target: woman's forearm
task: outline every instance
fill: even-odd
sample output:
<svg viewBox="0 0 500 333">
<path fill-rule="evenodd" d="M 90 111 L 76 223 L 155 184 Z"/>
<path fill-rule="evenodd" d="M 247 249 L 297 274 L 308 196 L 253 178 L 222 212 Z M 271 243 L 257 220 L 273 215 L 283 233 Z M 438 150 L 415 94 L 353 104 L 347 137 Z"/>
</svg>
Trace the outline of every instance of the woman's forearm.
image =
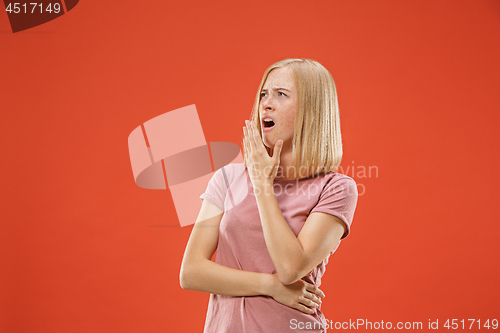
<svg viewBox="0 0 500 333">
<path fill-rule="evenodd" d="M 255 187 L 254 190 L 261 220 L 265 240 L 268 251 L 275 267 L 280 281 L 286 285 L 294 282 L 298 279 L 297 272 L 305 260 L 302 246 L 286 221 L 279 206 L 274 192 L 272 183 L 264 183 L 259 186 Z"/>
<path fill-rule="evenodd" d="M 188 265 L 183 265 L 180 275 L 181 287 L 185 289 L 198 291 L 215 294 L 231 296 L 250 296 L 263 295 L 270 296 L 273 288 L 273 285 L 276 281 L 272 274 L 260 273 L 244 271 L 227 267 L 206 259 L 201 259 Z"/>
</svg>

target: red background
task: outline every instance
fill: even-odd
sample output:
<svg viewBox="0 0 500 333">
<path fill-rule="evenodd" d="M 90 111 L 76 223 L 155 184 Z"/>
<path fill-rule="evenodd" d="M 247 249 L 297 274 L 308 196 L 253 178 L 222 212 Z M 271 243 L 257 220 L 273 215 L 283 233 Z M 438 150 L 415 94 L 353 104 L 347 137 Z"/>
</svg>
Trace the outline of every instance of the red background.
<svg viewBox="0 0 500 333">
<path fill-rule="evenodd" d="M 0 13 L 1 204 L 0 221 L 0 332 L 202 332 L 209 295 L 180 289 L 178 278 L 182 255 L 192 227 L 180 228 L 169 191 L 145 190 L 134 185 L 126 138 L 135 127 L 159 114 L 196 103 L 207 141 L 226 141 L 239 143 L 263 72 L 270 64 L 290 56 L 316 59 L 332 72 L 338 90 L 344 148 L 343 169 L 376 166 L 378 173 L 365 178 L 347 171 L 366 190 L 359 198 L 351 233 L 328 264 L 322 287 L 326 294 L 323 311 L 329 320 L 419 321 L 457 319 L 500 319 L 499 260 L 499 166 L 500 1 L 397 1 L 255 1 L 242 3 L 215 1 L 81 1 L 72 11 L 53 21 L 13 35 L 5 12 Z"/>
</svg>

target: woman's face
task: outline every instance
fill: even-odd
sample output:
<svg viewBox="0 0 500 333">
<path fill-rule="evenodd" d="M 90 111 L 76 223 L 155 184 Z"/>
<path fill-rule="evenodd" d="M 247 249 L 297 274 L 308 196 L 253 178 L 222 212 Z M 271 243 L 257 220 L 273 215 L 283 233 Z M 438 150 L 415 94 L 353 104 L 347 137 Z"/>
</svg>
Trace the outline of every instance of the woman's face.
<svg viewBox="0 0 500 333">
<path fill-rule="evenodd" d="M 296 89 L 290 68 L 286 67 L 273 69 L 269 74 L 261 92 L 261 98 L 259 106 L 259 112 L 262 134 L 264 145 L 272 149 L 278 140 L 283 140 L 283 151 L 291 150 L 293 135 L 294 131 L 295 115 Z M 269 123 L 263 120 L 270 117 L 273 121 Z"/>
</svg>

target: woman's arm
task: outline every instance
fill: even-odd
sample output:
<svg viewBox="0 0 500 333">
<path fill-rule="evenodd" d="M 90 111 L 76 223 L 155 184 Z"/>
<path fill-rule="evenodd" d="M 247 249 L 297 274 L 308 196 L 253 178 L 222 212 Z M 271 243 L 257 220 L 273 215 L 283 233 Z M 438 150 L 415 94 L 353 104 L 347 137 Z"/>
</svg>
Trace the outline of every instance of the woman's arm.
<svg viewBox="0 0 500 333">
<path fill-rule="evenodd" d="M 181 288 L 215 294 L 233 296 L 245 296 L 264 295 L 272 297 L 278 302 L 306 313 L 312 313 L 310 308 L 315 307 L 321 303 L 320 297 L 324 297 L 323 292 L 315 286 L 301 280 L 291 286 L 284 286 L 280 283 L 276 274 L 269 274 L 244 271 L 227 267 L 210 261 L 217 247 L 220 220 L 223 214 L 222 210 L 208 200 L 204 200 L 197 221 L 194 226 L 185 251 L 180 272 L 180 282 Z"/>
<path fill-rule="evenodd" d="M 283 142 L 279 139 L 273 149 L 273 154 L 271 158 L 265 149 L 257 128 L 254 122 L 245 121 L 248 127 L 243 128 L 244 133 L 245 161 L 254 189 L 265 240 L 267 248 L 280 280 L 282 284 L 289 285 L 299 280 L 325 259 L 339 241 L 344 233 L 344 224 L 340 219 L 329 214 L 317 212 L 310 214 L 297 237 L 290 228 L 284 218 L 274 193 L 273 184 L 278 169 Z"/>
<path fill-rule="evenodd" d="M 237 270 L 215 263 L 211 259 L 217 247 L 219 232 L 219 226 L 223 213 L 221 209 L 214 204 L 204 199 L 197 221 L 193 227 L 191 235 L 187 244 L 182 263 L 180 273 L 180 283 L 182 288 L 192 290 L 222 295 L 239 296 L 268 295 L 272 282 L 272 278 L 270 274 L 266 274 Z"/>
<path fill-rule="evenodd" d="M 292 231 L 284 218 L 275 196 L 272 183 L 262 183 L 254 189 L 264 234 L 265 242 L 281 283 L 286 285 L 291 284 L 299 280 L 325 259 L 339 241 L 344 233 L 344 224 L 340 219 L 330 214 L 315 212 L 310 214 L 297 237 Z"/>
</svg>

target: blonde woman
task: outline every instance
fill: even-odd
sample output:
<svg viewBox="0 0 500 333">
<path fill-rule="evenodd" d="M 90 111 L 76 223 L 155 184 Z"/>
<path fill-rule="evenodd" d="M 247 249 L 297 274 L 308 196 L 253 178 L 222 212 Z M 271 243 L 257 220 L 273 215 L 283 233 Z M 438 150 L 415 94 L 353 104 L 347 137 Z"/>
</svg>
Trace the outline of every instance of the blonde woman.
<svg viewBox="0 0 500 333">
<path fill-rule="evenodd" d="M 321 310 L 323 292 L 319 289 L 329 256 L 335 252 L 341 242 L 349 233 L 358 197 L 356 182 L 351 178 L 336 172 L 342 157 L 342 147 L 339 114 L 335 84 L 329 72 L 318 62 L 307 59 L 287 59 L 274 64 L 266 70 L 259 88 L 251 116 L 243 130 L 244 163 L 234 163 L 219 169 L 209 182 L 206 192 L 201 195 L 202 206 L 187 245 L 181 267 L 180 280 L 182 288 L 210 293 L 204 333 L 265 332 L 326 332 L 325 318 Z M 243 200 L 232 207 L 234 194 L 243 194 Z M 217 249 L 215 263 L 210 260 Z"/>
</svg>

